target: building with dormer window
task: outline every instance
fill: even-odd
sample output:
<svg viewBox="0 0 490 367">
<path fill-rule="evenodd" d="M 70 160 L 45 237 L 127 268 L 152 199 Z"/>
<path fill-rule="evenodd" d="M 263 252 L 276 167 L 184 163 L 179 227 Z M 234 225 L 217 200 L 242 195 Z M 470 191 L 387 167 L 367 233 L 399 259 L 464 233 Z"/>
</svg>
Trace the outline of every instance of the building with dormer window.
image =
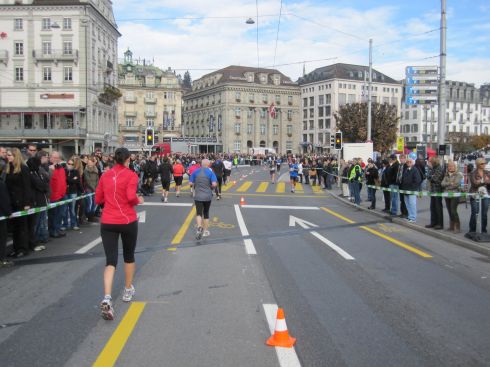
<svg viewBox="0 0 490 367">
<path fill-rule="evenodd" d="M 119 87 L 123 96 L 119 101 L 119 135 L 120 141 L 124 146 L 133 151 L 138 151 L 145 148 L 145 128 L 152 128 L 154 132 L 155 144 L 163 142 L 166 138 L 181 137 L 182 98 L 183 90 L 180 81 L 175 72 L 170 68 L 163 70 L 144 60 L 135 60 L 129 48 L 124 54 L 124 60 L 118 67 Z"/>
<path fill-rule="evenodd" d="M 65 157 L 74 153 L 89 153 L 99 148 L 111 151 L 117 146 L 117 100 L 120 94 L 116 87 L 117 77 L 114 67 L 117 61 L 117 41 L 120 34 L 117 29 L 110 0 L 5 0 L 0 5 L 0 29 L 2 33 L 0 41 L 0 73 L 2 77 L 0 85 L 0 139 L 5 144 L 35 142 L 47 147 L 61 151 Z"/>
<path fill-rule="evenodd" d="M 253 154 L 255 148 L 273 148 L 278 153 L 297 153 L 299 149 L 299 114 L 300 92 L 298 86 L 288 77 L 277 70 L 260 68 L 237 66 L 230 66 L 203 76 L 193 82 L 192 90 L 184 95 L 183 132 L 185 136 L 200 139 L 214 139 L 215 145 L 203 144 L 198 147 L 217 152 Z"/>
</svg>

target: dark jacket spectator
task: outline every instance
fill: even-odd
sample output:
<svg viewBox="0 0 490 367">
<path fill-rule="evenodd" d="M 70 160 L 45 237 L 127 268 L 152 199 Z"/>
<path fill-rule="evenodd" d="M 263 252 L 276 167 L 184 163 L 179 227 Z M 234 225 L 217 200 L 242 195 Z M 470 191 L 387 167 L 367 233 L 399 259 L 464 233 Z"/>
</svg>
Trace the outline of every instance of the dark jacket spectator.
<svg viewBox="0 0 490 367">
<path fill-rule="evenodd" d="M 45 170 L 41 166 L 41 159 L 36 156 L 28 159 L 27 164 L 29 168 L 30 172 L 31 184 L 33 195 L 33 207 L 42 207 L 46 206 L 49 202 L 49 197 L 50 183 L 49 176 Z"/>
<path fill-rule="evenodd" d="M 396 184 L 397 173 L 400 165 L 398 161 L 396 160 L 395 159 L 394 163 L 390 164 L 386 171 L 386 179 L 388 183 L 388 185 L 396 185 L 397 183 Z"/>
<path fill-rule="evenodd" d="M 367 185 L 376 185 L 376 181 L 379 177 L 379 173 L 377 168 L 374 164 L 372 167 L 367 166 L 365 173 L 366 181 Z"/>
<path fill-rule="evenodd" d="M 3 181 L 0 180 L 0 217 L 3 216 L 8 216 L 12 213 L 12 209 L 10 200 L 10 196 L 6 185 Z M 3 222 L 6 223 L 5 219 Z M 5 234 L 6 236 L 6 231 Z"/>
<path fill-rule="evenodd" d="M 67 194 L 80 194 L 83 192 L 82 181 L 78 170 L 74 169 L 69 169 L 66 171 L 67 187 Z"/>
<path fill-rule="evenodd" d="M 33 198 L 31 186 L 31 182 L 30 175 L 28 167 L 24 164 L 21 165 L 20 172 L 15 172 L 13 163 L 9 163 L 10 167 L 10 172 L 7 173 L 6 179 L 6 183 L 10 194 L 11 204 L 14 211 L 24 210 L 25 207 L 31 207 L 33 204 Z"/>
<path fill-rule="evenodd" d="M 84 184 L 84 188 L 86 192 L 95 192 L 99 181 L 98 169 L 96 168 L 95 163 L 91 165 L 90 162 L 85 169 L 84 171 L 83 180 Z"/>
<path fill-rule="evenodd" d="M 434 193 L 443 191 L 442 188 L 441 183 L 444 177 L 444 171 L 439 161 L 438 160 L 434 160 L 434 162 L 430 168 L 429 167 L 427 178 L 430 184 L 430 186 L 429 191 Z"/>
<path fill-rule="evenodd" d="M 412 191 L 418 191 L 422 182 L 422 178 L 419 170 L 416 167 L 412 167 L 408 168 L 407 166 L 407 169 L 405 169 L 403 174 L 401 186 L 403 187 L 403 190 Z"/>
</svg>

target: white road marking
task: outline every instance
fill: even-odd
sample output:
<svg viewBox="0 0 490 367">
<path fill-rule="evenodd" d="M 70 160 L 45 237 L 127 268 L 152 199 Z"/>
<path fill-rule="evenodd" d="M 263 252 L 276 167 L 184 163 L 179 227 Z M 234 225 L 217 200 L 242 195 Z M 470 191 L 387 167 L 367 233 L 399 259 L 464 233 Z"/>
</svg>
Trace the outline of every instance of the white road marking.
<svg viewBox="0 0 490 367">
<path fill-rule="evenodd" d="M 303 229 L 307 229 L 311 227 L 317 227 L 319 226 L 315 224 L 299 218 L 294 216 L 290 215 L 289 220 L 289 226 L 294 227 L 296 223 L 302 227 Z"/>
<path fill-rule="evenodd" d="M 146 221 L 146 211 L 140 211 L 142 212 L 138 212 L 138 219 L 139 223 L 145 223 Z"/>
<path fill-rule="evenodd" d="M 355 260 L 353 257 L 341 248 L 317 232 L 312 230 L 310 233 L 329 247 L 335 251 L 346 260 Z M 308 229 L 312 227 L 318 227 L 318 225 L 296 217 L 290 215 L 289 220 L 289 226 L 293 227 L 297 224 L 304 229 Z"/>
<path fill-rule="evenodd" d="M 249 233 L 246 227 L 242 214 L 240 210 L 240 205 L 236 204 L 234 205 L 238 223 L 242 236 L 249 236 Z M 252 240 L 250 239 L 244 239 L 244 243 L 246 250 L 247 254 L 252 255 L 256 255 L 257 253 Z"/>
<path fill-rule="evenodd" d="M 166 203 L 150 202 L 146 202 L 142 204 L 139 205 L 142 206 L 156 206 L 175 207 L 190 207 L 194 205 L 193 203 Z"/>
<path fill-rule="evenodd" d="M 243 208 L 264 209 L 273 209 L 292 210 L 319 210 L 319 207 L 309 206 L 286 206 L 266 205 L 251 205 L 247 204 L 243 206 Z"/>
<path fill-rule="evenodd" d="M 280 366 L 283 367 L 300 367 L 301 365 L 300 363 L 294 347 L 291 348 L 275 347 L 276 352 Z M 278 307 L 276 304 L 263 304 L 263 306 L 271 334 L 271 336 L 274 332 L 275 325 Z"/>
<path fill-rule="evenodd" d="M 84 254 L 86 253 L 94 247 L 100 244 L 102 241 L 101 237 L 98 237 L 98 238 L 94 240 L 85 246 L 76 251 L 75 254 Z"/>
</svg>

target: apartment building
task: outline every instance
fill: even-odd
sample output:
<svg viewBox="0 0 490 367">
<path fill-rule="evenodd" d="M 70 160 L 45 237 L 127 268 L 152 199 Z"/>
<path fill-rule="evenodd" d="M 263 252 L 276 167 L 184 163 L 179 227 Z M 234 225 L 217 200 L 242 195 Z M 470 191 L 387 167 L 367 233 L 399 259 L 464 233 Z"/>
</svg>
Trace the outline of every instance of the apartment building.
<svg viewBox="0 0 490 367">
<path fill-rule="evenodd" d="M 183 91 L 180 81 L 175 72 L 169 68 L 165 70 L 156 67 L 145 60 L 135 60 L 129 48 L 124 54 L 124 61 L 118 66 L 119 86 L 123 97 L 119 101 L 119 136 L 121 144 L 133 151 L 138 151 L 145 148 L 145 128 L 152 128 L 154 132 L 155 144 L 162 142 L 164 138 L 181 137 L 182 105 L 182 97 Z"/>
<path fill-rule="evenodd" d="M 302 118 L 301 141 L 303 152 L 325 153 L 330 151 L 330 135 L 336 132 L 336 122 L 333 114 L 343 105 L 349 103 L 367 102 L 368 92 L 368 76 L 369 70 L 367 66 L 338 63 L 316 69 L 300 78 L 298 82 L 301 88 L 302 108 Z M 387 103 L 397 106 L 398 111 L 400 111 L 402 94 L 402 84 L 379 71 L 372 69 L 372 102 Z"/>
<path fill-rule="evenodd" d="M 446 81 L 446 139 L 450 133 L 462 133 L 467 137 L 473 135 L 488 134 L 490 129 L 490 109 L 488 91 L 476 88 L 474 84 L 455 81 Z M 405 139 L 406 144 L 412 146 L 418 144 L 436 144 L 438 141 L 437 137 L 438 127 L 438 105 L 407 105 L 403 102 L 402 107 L 402 117 L 400 125 L 400 133 Z"/>
<path fill-rule="evenodd" d="M 184 95 L 184 136 L 212 139 L 217 143 L 211 148 L 218 152 L 241 153 L 253 153 L 258 148 L 273 148 L 278 153 L 298 153 L 300 132 L 299 125 L 299 114 L 300 92 L 298 86 L 288 77 L 277 70 L 242 66 L 230 66 L 206 75 L 193 82 L 192 90 Z"/>
<path fill-rule="evenodd" d="M 0 85 L 0 140 L 5 144 L 20 144 L 28 142 L 36 142 L 46 147 L 59 150 L 66 156 L 75 153 L 88 153 L 96 149 L 113 150 L 117 144 L 117 100 L 120 94 L 116 87 L 117 77 L 113 66 L 117 59 L 117 41 L 120 34 L 117 29 L 110 0 L 4 0 L 0 5 L 0 73 L 2 77 Z"/>
</svg>

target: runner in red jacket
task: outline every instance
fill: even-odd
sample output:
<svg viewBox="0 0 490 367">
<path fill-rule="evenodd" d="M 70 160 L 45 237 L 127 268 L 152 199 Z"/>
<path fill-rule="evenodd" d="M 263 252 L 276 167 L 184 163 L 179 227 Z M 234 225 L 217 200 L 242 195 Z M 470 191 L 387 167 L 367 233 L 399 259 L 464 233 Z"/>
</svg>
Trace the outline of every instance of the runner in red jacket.
<svg viewBox="0 0 490 367">
<path fill-rule="evenodd" d="M 138 176 L 129 169 L 130 153 L 126 148 L 118 148 L 114 155 L 116 165 L 102 175 L 96 190 L 95 199 L 96 203 L 104 206 L 101 219 L 101 236 L 106 256 L 106 267 L 104 273 L 104 286 L 105 296 L 101 303 L 102 317 L 107 320 L 111 320 L 115 317 L 112 302 L 112 287 L 118 256 L 118 242 L 120 236 L 122 240 L 125 276 L 125 287 L 122 299 L 126 302 L 131 301 L 135 293 L 133 282 L 135 267 L 134 251 L 136 247 L 138 228 L 138 219 L 134 206 L 144 203 L 143 197 L 137 196 Z"/>
</svg>

